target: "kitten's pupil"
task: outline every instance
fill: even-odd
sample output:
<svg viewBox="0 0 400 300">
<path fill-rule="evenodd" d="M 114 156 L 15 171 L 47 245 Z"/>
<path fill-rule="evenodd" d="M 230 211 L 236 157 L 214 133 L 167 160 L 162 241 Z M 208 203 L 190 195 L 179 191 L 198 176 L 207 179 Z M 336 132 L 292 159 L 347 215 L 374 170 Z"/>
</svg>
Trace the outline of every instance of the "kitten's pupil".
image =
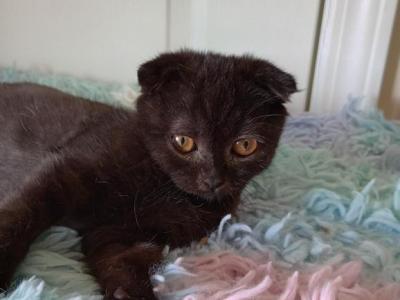
<svg viewBox="0 0 400 300">
<path fill-rule="evenodd" d="M 247 151 L 249 144 L 248 140 L 245 140 L 243 144 L 244 147 Z"/>
</svg>

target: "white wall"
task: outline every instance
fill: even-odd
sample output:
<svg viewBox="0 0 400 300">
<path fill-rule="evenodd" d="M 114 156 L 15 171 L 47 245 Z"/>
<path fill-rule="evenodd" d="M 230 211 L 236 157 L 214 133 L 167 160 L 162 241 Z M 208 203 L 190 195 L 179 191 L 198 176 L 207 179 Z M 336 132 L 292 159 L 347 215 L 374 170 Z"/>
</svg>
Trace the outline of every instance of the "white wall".
<svg viewBox="0 0 400 300">
<path fill-rule="evenodd" d="M 303 92 L 296 94 L 290 107 L 292 112 L 304 111 L 306 104 L 306 96 L 310 81 L 310 76 L 320 0 L 143 0 L 0 0 L 0 66 L 14 66 L 24 69 L 38 68 L 63 73 L 112 81 L 130 82 L 136 79 L 136 69 L 139 64 L 159 52 L 184 46 L 234 53 L 252 53 L 270 60 L 287 71 L 294 74 Z"/>
<path fill-rule="evenodd" d="M 171 34 L 170 45 L 172 49 L 178 48 L 183 45 L 200 49 L 207 49 L 238 54 L 252 53 L 270 60 L 287 71 L 295 75 L 299 88 L 303 91 L 293 96 L 290 108 L 292 112 L 302 111 L 306 108 L 307 89 L 309 88 L 315 37 L 317 30 L 320 0 L 314 0 L 200 0 L 171 0 Z"/>
<path fill-rule="evenodd" d="M 167 39 L 166 32 L 167 17 L 166 12 L 168 2 L 156 0 L 9 0 L 0 0 L 0 66 L 7 66 L 14 65 L 21 69 L 41 68 L 73 75 L 125 82 L 129 82 L 135 79 L 137 66 L 145 60 L 166 48 Z"/>
</svg>

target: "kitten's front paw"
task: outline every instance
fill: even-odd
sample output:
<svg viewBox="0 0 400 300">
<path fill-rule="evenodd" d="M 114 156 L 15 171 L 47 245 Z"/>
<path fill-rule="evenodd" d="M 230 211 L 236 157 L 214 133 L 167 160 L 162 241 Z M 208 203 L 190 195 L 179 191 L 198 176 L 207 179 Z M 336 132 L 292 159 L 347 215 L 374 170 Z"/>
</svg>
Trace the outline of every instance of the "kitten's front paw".
<svg viewBox="0 0 400 300">
<path fill-rule="evenodd" d="M 106 294 L 104 299 L 107 300 L 157 300 L 157 298 L 151 289 L 147 290 L 146 288 L 142 289 L 135 286 L 135 290 L 133 290 L 129 291 L 129 289 L 120 286 L 113 291 L 112 290 L 107 293 Z"/>
<path fill-rule="evenodd" d="M 6 272 L 0 271 L 0 292 L 7 290 L 10 284 L 11 278 L 12 277 L 11 274 Z"/>
<path fill-rule="evenodd" d="M 141 300 L 155 300 L 157 299 L 153 292 L 151 291 L 150 290 L 147 294 L 137 291 L 139 292 L 128 293 L 124 288 L 120 287 L 118 287 L 114 292 L 112 296 L 114 297 L 112 299 L 124 300 L 128 299 Z"/>
<path fill-rule="evenodd" d="M 156 300 L 157 298 L 153 292 L 153 288 L 151 284 L 147 279 L 138 277 L 134 279 L 131 274 L 122 272 L 120 273 L 114 273 L 110 280 L 106 283 L 105 292 L 105 299 L 108 300 Z"/>
<path fill-rule="evenodd" d="M 2 243 L 0 238 L 0 292 L 6 290 L 10 285 L 13 274 L 15 269 L 18 262 L 14 259 L 10 253 L 14 253 L 18 251 L 14 250 L 10 250 L 8 244 Z M 0 232 L 0 236 L 1 238 L 1 234 Z"/>
</svg>

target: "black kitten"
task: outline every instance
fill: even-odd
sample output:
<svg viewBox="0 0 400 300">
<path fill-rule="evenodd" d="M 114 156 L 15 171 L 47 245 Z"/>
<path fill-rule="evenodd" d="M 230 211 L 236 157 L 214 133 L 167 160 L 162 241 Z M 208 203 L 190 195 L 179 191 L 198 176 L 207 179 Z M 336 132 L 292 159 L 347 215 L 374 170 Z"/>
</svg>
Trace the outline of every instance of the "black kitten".
<svg viewBox="0 0 400 300">
<path fill-rule="evenodd" d="M 141 66 L 138 73 L 142 93 L 137 102 L 137 111 L 130 111 L 84 100 L 47 87 L 30 84 L 0 84 L 0 288 L 7 287 L 16 267 L 26 254 L 30 244 L 42 231 L 54 224 L 66 224 L 77 228 L 83 236 L 83 248 L 88 265 L 102 287 L 107 299 L 155 299 L 149 279 L 149 269 L 162 259 L 161 250 L 166 243 L 172 247 L 181 247 L 210 233 L 224 215 L 235 211 L 241 191 L 249 180 L 268 166 L 274 154 L 287 114 L 283 104 L 296 89 L 294 78 L 266 61 L 245 56 L 240 57 L 182 51 L 161 55 Z"/>
</svg>

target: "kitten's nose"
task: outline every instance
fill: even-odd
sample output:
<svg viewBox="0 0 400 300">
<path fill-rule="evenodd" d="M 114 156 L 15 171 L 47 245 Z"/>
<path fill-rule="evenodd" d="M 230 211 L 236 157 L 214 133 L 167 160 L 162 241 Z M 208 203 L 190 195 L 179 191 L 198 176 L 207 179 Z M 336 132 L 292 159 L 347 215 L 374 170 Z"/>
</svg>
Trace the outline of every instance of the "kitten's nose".
<svg viewBox="0 0 400 300">
<path fill-rule="evenodd" d="M 225 182 L 221 179 L 219 178 L 211 177 L 204 180 L 205 185 L 213 192 L 218 192 L 223 186 Z"/>
</svg>

